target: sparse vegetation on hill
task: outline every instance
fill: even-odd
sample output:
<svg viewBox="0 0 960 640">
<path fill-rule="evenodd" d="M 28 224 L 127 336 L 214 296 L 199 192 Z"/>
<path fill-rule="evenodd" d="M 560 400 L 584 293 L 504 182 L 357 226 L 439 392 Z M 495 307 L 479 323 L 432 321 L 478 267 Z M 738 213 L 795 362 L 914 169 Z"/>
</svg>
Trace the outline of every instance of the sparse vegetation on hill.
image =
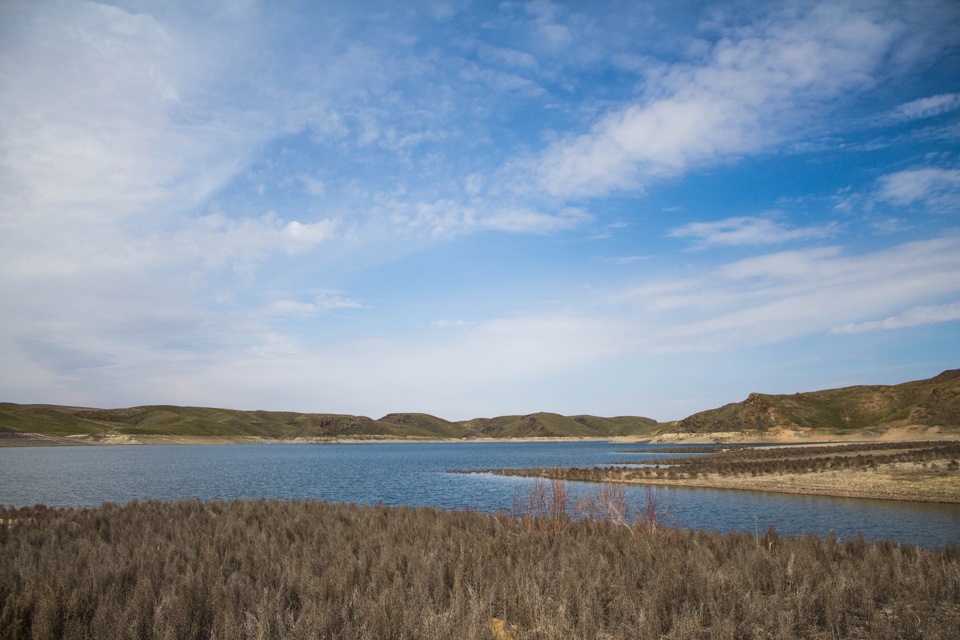
<svg viewBox="0 0 960 640">
<path fill-rule="evenodd" d="M 467 438 L 650 437 L 745 433 L 761 436 L 776 429 L 795 430 L 824 435 L 875 435 L 888 428 L 923 426 L 960 430 L 960 370 L 951 370 L 930 379 L 890 386 L 863 386 L 787 395 L 752 394 L 744 401 L 695 414 L 678 422 L 660 423 L 650 418 L 630 416 L 607 418 L 586 415 L 566 416 L 546 412 L 452 422 L 423 413 L 391 413 L 377 420 L 362 416 L 167 406 L 149 406 L 118 409 L 89 409 L 48 405 L 21 405 L 0 402 L 0 444 L 43 444 L 43 439 L 30 439 L 23 434 L 38 434 L 51 443 L 70 443 L 56 438 L 81 436 L 98 443 L 111 436 L 212 438 L 289 439 Z"/>
<path fill-rule="evenodd" d="M 590 416 L 567 417 L 546 413 L 456 422 L 450 422 L 427 414 L 394 413 L 377 420 L 362 416 L 238 410 L 167 406 L 149 406 L 119 409 L 90 409 L 41 405 L 22 405 L 0 402 L 0 443 L 24 440 L 20 434 L 38 434 L 51 437 L 87 436 L 95 442 L 97 436 L 117 435 L 136 436 L 178 436 L 240 438 L 293 439 L 356 438 L 360 439 L 395 438 L 573 437 L 608 437 L 626 435 L 646 435 L 658 425 L 655 420 L 637 417 L 601 418 Z"/>
<path fill-rule="evenodd" d="M 85 510 L 0 509 L 0 639 L 93 638 L 183 639 L 234 638 L 450 639 L 667 638 L 676 640 L 710 638 L 911 638 L 956 639 L 960 623 L 960 558 L 955 547 L 934 550 L 829 537 L 780 537 L 775 533 L 723 534 L 665 529 L 618 519 L 577 521 L 566 516 L 562 492 L 544 496 L 549 509 L 516 517 L 417 509 L 268 501 L 136 503 Z"/>
<path fill-rule="evenodd" d="M 633 417 L 602 418 L 584 415 L 569 417 L 543 412 L 522 416 L 504 416 L 490 419 L 480 418 L 459 423 L 466 429 L 485 437 L 605 437 L 635 435 L 646 435 L 656 428 L 657 422 L 649 418 Z"/>
<path fill-rule="evenodd" d="M 750 394 L 746 400 L 692 415 L 678 422 L 672 431 L 680 433 L 703 433 L 749 431 L 763 432 L 774 428 L 809 429 L 841 433 L 867 429 L 914 426 L 960 427 L 960 370 L 950 370 L 930 379 L 889 386 L 860 386 L 787 395 Z"/>
</svg>

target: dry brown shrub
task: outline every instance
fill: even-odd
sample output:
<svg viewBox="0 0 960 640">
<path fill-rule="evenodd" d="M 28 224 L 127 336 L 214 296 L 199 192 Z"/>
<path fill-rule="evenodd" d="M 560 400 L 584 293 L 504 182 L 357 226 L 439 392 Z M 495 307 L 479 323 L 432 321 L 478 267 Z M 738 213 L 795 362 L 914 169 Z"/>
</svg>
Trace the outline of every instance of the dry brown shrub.
<svg viewBox="0 0 960 640">
<path fill-rule="evenodd" d="M 81 510 L 0 509 L 0 639 L 39 638 L 365 638 L 494 638 L 491 620 L 498 619 L 515 638 L 956 638 L 960 633 L 960 552 L 954 547 L 931 550 L 832 537 L 722 534 L 643 526 L 643 506 L 632 513 L 614 490 L 592 507 L 606 519 L 573 518 L 566 488 L 542 482 L 536 518 L 338 504 L 266 501 L 138 503 Z"/>
</svg>

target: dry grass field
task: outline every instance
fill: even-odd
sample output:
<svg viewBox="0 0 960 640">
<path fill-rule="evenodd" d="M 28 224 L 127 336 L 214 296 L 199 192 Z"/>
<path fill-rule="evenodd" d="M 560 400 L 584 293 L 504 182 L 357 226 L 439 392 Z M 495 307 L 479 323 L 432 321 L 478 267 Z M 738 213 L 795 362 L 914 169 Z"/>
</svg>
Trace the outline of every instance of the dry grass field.
<svg viewBox="0 0 960 640">
<path fill-rule="evenodd" d="M 2 509 L 0 520 L 0 638 L 101 638 L 176 639 L 245 638 L 517 638 L 779 638 L 960 638 L 960 552 L 955 548 L 931 550 L 832 538 L 707 533 L 662 528 L 654 510 L 634 515 L 625 510 L 614 485 L 606 485 L 589 504 L 578 506 L 593 519 L 573 519 L 564 483 L 542 484 L 517 502 L 517 514 L 496 516 L 474 513 L 307 502 L 266 501 L 135 503 L 91 509 Z"/>
</svg>

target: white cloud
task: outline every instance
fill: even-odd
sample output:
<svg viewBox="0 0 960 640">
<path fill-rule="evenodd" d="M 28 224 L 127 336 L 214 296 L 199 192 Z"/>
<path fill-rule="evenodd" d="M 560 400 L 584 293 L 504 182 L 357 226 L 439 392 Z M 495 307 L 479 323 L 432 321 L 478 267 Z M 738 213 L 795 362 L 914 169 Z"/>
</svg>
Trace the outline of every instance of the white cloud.
<svg viewBox="0 0 960 640">
<path fill-rule="evenodd" d="M 533 18 L 535 39 L 537 43 L 551 51 L 559 51 L 569 46 L 574 37 L 569 27 L 559 21 L 561 11 L 559 6 L 546 0 L 535 0 L 524 5 L 525 11 Z"/>
<path fill-rule="evenodd" d="M 960 203 L 960 169 L 920 168 L 906 170 L 885 176 L 879 180 L 876 196 L 878 200 L 900 206 L 920 204 L 933 211 L 944 211 L 956 213 L 956 208 Z"/>
<path fill-rule="evenodd" d="M 279 300 L 268 305 L 263 311 L 264 315 L 275 316 L 297 316 L 312 315 L 318 311 L 317 305 L 310 303 L 302 302 L 294 300 Z"/>
<path fill-rule="evenodd" d="M 891 119 L 897 121 L 905 121 L 929 118 L 960 109 L 960 93 L 948 93 L 922 98 L 905 103 L 896 108 L 890 115 Z"/>
<path fill-rule="evenodd" d="M 287 410 L 338 411 L 360 414 L 429 410 L 436 414 L 464 420 L 508 407 L 530 411 L 543 410 L 542 397 L 530 397 L 530 388 L 543 378 L 580 367 L 620 350 L 615 325 L 607 320 L 563 314 L 494 319 L 441 334 L 437 341 L 386 338 L 347 342 L 310 350 L 293 337 L 269 330 L 250 337 L 253 345 L 218 354 L 218 358 L 183 361 L 154 362 L 134 384 L 125 371 L 101 369 L 89 372 L 86 382 L 95 381 L 98 388 L 110 388 L 110 398 L 136 398 L 127 404 L 144 404 L 145 388 L 166 401 L 208 406 L 216 402 L 233 407 L 255 407 L 266 397 L 270 407 Z M 126 360 L 140 370 L 131 353 Z"/>
<path fill-rule="evenodd" d="M 496 211 L 480 220 L 480 224 L 483 228 L 514 233 L 550 234 L 574 228 L 592 220 L 592 216 L 583 210 L 572 208 L 566 208 L 555 214 L 551 214 L 525 208 L 507 209 Z"/>
<path fill-rule="evenodd" d="M 323 195 L 326 189 L 324 182 L 316 177 L 307 175 L 299 176 L 304 190 L 307 194 L 314 196 L 319 196 Z"/>
<path fill-rule="evenodd" d="M 842 334 L 852 334 L 880 330 L 888 330 L 913 327 L 960 320 L 960 301 L 948 304 L 916 307 L 903 313 L 880 320 L 855 323 L 849 323 L 831 330 L 831 333 Z"/>
<path fill-rule="evenodd" d="M 499 234 L 558 234 L 590 226 L 592 213 L 551 196 L 604 194 L 774 146 L 872 80 L 897 28 L 882 20 L 884 7 L 805 5 L 744 28 L 722 26 L 719 40 L 700 49 L 681 33 L 677 44 L 639 44 L 648 35 L 661 35 L 652 21 L 634 30 L 649 8 L 604 17 L 546 1 L 488 8 L 436 29 L 413 10 L 377 14 L 330 7 L 292 16 L 290 8 L 228 5 L 41 3 L 14 0 L 0 3 L 0 294 L 13 303 L 0 308 L 0 391 L 37 400 L 169 401 L 236 406 L 266 399 L 273 407 L 368 406 L 373 397 L 390 411 L 412 401 L 422 411 L 438 398 L 455 408 L 469 392 L 476 406 L 499 406 L 501 396 L 528 404 L 537 384 L 617 358 L 657 350 L 714 349 L 947 313 L 943 298 L 955 299 L 957 243 L 946 239 L 861 255 L 839 248 L 783 252 L 728 264 L 688 265 L 687 278 L 642 283 L 610 305 L 596 299 L 597 282 L 559 303 L 569 281 L 547 292 L 509 283 L 531 309 L 518 311 L 500 299 L 464 320 L 435 320 L 445 312 L 425 306 L 411 324 L 361 303 L 397 281 L 388 262 L 436 242 L 481 233 L 492 244 Z M 829 236 L 831 228 L 805 228 L 771 216 L 682 225 L 689 215 L 675 211 L 674 236 L 713 246 L 744 246 Z M 942 170 L 892 176 L 878 183 L 874 203 L 944 207 L 957 193 L 956 175 Z M 601 245 L 615 247 L 614 264 L 647 259 L 641 210 L 622 203 L 605 204 L 598 216 L 638 215 L 631 231 L 581 253 L 571 246 L 571 259 L 597 265 Z M 534 164 L 542 189 L 522 189 L 492 168 L 546 140 L 557 140 Z M 476 46 L 478 64 L 445 47 L 447 36 L 497 12 L 506 20 L 481 32 L 493 44 Z M 901 118 L 919 118 L 953 109 L 954 93 L 903 104 Z M 613 73 L 613 85 L 587 96 L 614 53 L 643 51 Z M 657 66 L 651 55 L 681 52 L 683 63 Z M 621 102 L 636 73 L 644 73 L 636 100 Z M 594 124 L 567 136 L 561 127 L 586 117 Z M 652 255 L 651 269 L 676 268 L 669 255 Z M 422 300 L 450 294 L 424 281 Z M 315 287 L 362 282 L 362 293 Z M 362 316 L 364 341 L 350 326 Z M 410 324 L 426 335 L 405 335 Z"/>
<path fill-rule="evenodd" d="M 324 312 L 343 309 L 358 309 L 364 307 L 361 303 L 346 297 L 339 290 L 321 290 L 315 292 L 310 302 L 288 299 L 278 300 L 271 303 L 260 312 L 268 316 L 309 316 Z"/>
<path fill-rule="evenodd" d="M 173 235 L 172 244 L 182 254 L 213 265 L 231 264 L 252 265 L 270 253 L 281 252 L 291 255 L 310 251 L 334 236 L 337 223 L 329 218 L 310 223 L 283 220 L 272 212 L 258 218 L 231 218 L 221 214 L 212 214 L 195 218 L 187 228 Z"/>
<path fill-rule="evenodd" d="M 249 348 L 247 353 L 255 359 L 268 360 L 275 360 L 298 355 L 304 353 L 303 348 L 299 345 L 297 341 L 286 335 L 275 333 L 267 333 L 261 343 Z"/>
<path fill-rule="evenodd" d="M 487 67 L 477 66 L 470 66 L 461 71 L 461 79 L 467 82 L 483 84 L 490 91 L 497 95 L 516 92 L 528 97 L 535 97 L 543 94 L 544 90 L 539 84 L 528 78 L 514 73 L 510 73 Z"/>
<path fill-rule="evenodd" d="M 838 224 L 832 223 L 823 227 L 804 227 L 800 228 L 768 218 L 754 217 L 734 217 L 714 222 L 693 222 L 685 224 L 670 231 L 667 236 L 678 238 L 687 238 L 695 240 L 699 246 L 735 246 L 773 244 L 802 239 L 827 237 L 836 233 Z"/>
<path fill-rule="evenodd" d="M 770 148 L 805 120 L 808 107 L 869 85 L 890 46 L 897 26 L 874 21 L 869 13 L 856 11 L 845 5 L 822 4 L 804 12 L 789 11 L 754 26 L 729 30 L 700 64 L 673 66 L 647 79 L 645 95 L 635 103 L 603 116 L 586 134 L 562 140 L 550 146 L 529 170 L 533 172 L 537 186 L 557 196 L 592 196 L 623 189 L 643 189 L 650 181 L 684 172 L 692 167 Z"/>
<path fill-rule="evenodd" d="M 354 309 L 361 308 L 363 305 L 357 301 L 347 298 L 340 291 L 334 290 L 324 290 L 316 292 L 313 303 L 315 307 L 322 310 L 345 309 Z"/>
<path fill-rule="evenodd" d="M 477 47 L 477 53 L 484 60 L 490 62 L 504 65 L 510 67 L 525 69 L 536 69 L 538 65 L 535 57 L 528 53 L 514 49 L 501 47 L 492 46 L 481 42 Z"/>
<path fill-rule="evenodd" d="M 336 222 L 329 219 L 326 219 L 311 223 L 304 223 L 294 220 L 283 225 L 281 233 L 283 247 L 289 253 L 299 253 L 311 250 L 333 236 Z"/>
<path fill-rule="evenodd" d="M 198 263 L 248 262 L 272 251 L 295 253 L 310 250 L 331 235 L 332 221 L 303 222 L 246 218 L 230 219 L 222 215 L 194 217 L 201 204 L 242 169 L 255 149 L 287 122 L 284 116 L 251 108 L 259 88 L 243 85 L 243 100 L 233 96 L 228 107 L 220 100 L 256 74 L 230 75 L 250 60 L 239 42 L 248 37 L 251 51 L 258 37 L 242 9 L 223 13 L 199 8 L 191 20 L 170 19 L 161 7 L 141 12 L 93 2 L 58 3 L 0 2 L 0 154 L 0 241 L 3 245 L 4 291 L 26 282 L 40 283 L 51 295 L 71 299 L 79 284 L 93 278 L 124 291 L 128 280 L 140 280 L 142 287 L 164 289 L 156 277 L 177 270 L 182 280 L 196 282 L 198 274 L 181 271 Z M 98 302 L 104 308 L 115 308 L 120 302 L 108 294 Z"/>
<path fill-rule="evenodd" d="M 155 208 L 195 204 L 230 177 L 237 168 L 237 155 L 250 150 L 263 134 L 239 113 L 228 120 L 205 104 L 203 83 L 227 64 L 213 37 L 202 56 L 183 36 L 149 15 L 95 3 L 38 4 L 30 3 L 2 3 L 0 22 L 17 25 L 17 29 L 5 29 L 0 45 L 0 73 L 5 79 L 0 109 L 3 150 L 0 173 L 3 194 L 0 209 L 5 216 L 22 216 L 26 207 L 35 222 L 52 216 L 62 222 L 110 222 L 133 216 L 155 216 Z"/>
<path fill-rule="evenodd" d="M 838 326 L 861 323 L 871 318 L 934 302 L 945 296 L 955 296 L 960 290 L 960 236 L 949 235 L 935 239 L 908 243 L 861 255 L 846 255 L 837 247 L 776 253 L 720 265 L 693 278 L 649 283 L 624 292 L 617 300 L 630 304 L 630 316 L 644 319 L 646 325 L 652 325 L 645 343 L 652 348 L 665 351 L 717 350 L 779 341 L 805 335 L 828 332 Z"/>
<path fill-rule="evenodd" d="M 626 265 L 644 261 L 651 260 L 653 256 L 645 255 L 633 255 L 631 256 L 624 256 L 612 257 L 604 259 L 605 262 L 621 265 Z"/>
<path fill-rule="evenodd" d="M 452 329 L 461 329 L 472 325 L 473 323 L 461 320 L 446 320 L 442 319 L 431 322 L 431 326 L 441 330 Z"/>
<path fill-rule="evenodd" d="M 433 202 L 413 204 L 396 202 L 391 204 L 391 220 L 399 229 L 428 234 L 432 237 L 448 237 L 487 230 L 515 233 L 547 235 L 569 230 L 590 222 L 593 218 L 589 213 L 577 208 L 563 208 L 553 214 L 525 207 L 499 208 L 493 203 L 483 210 L 473 205 L 467 205 L 455 200 L 442 200 Z"/>
<path fill-rule="evenodd" d="M 445 237 L 466 233 L 475 229 L 477 214 L 474 209 L 455 200 L 447 199 L 431 202 L 424 202 L 413 204 L 405 202 L 392 202 L 387 209 L 392 223 L 402 232 L 406 230 L 416 233 L 425 234 L 431 237 Z"/>
</svg>

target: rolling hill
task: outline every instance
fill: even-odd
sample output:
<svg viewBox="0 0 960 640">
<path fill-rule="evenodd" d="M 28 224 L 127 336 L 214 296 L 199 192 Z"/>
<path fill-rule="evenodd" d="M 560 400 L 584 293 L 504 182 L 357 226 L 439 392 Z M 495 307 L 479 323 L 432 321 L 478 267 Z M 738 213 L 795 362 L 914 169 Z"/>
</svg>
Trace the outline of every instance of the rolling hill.
<svg viewBox="0 0 960 640">
<path fill-rule="evenodd" d="M 960 370 L 951 370 L 929 379 L 888 386 L 859 386 L 787 395 L 751 393 L 746 400 L 697 413 L 674 423 L 659 423 L 649 418 L 628 416 L 607 418 L 586 415 L 564 416 L 553 413 L 502 416 L 453 422 L 423 413 L 391 413 L 377 420 L 362 416 L 170 406 L 164 405 L 111 409 L 0 403 L 0 444 L 129 441 L 161 441 L 165 438 L 220 439 L 232 441 L 412 438 L 423 439 L 529 438 L 584 437 L 604 438 L 623 436 L 647 437 L 688 436 L 733 433 L 764 435 L 779 430 L 803 431 L 823 435 L 871 434 L 893 428 L 934 427 L 960 431 Z"/>
<path fill-rule="evenodd" d="M 426 414 L 412 413 L 393 413 L 376 420 L 364 416 L 240 410 L 169 406 L 147 406 L 119 409 L 96 409 L 47 405 L 24 405 L 0 402 L 0 438 L 9 441 L 23 438 L 25 434 L 36 434 L 49 438 L 102 441 L 110 437 L 126 436 L 148 440 L 160 437 L 277 439 L 370 438 L 434 438 L 451 439 L 497 437 L 604 437 L 647 434 L 658 426 L 655 420 L 637 417 L 602 418 L 591 416 L 566 417 L 547 413 L 452 422 Z"/>
<path fill-rule="evenodd" d="M 911 427 L 935 427 L 960 428 L 960 370 L 948 370 L 932 378 L 889 386 L 858 386 L 788 395 L 772 395 L 753 393 L 744 401 L 697 413 L 678 422 L 671 430 L 682 434 L 753 431 L 761 433 L 774 429 L 809 429 L 839 434 L 863 430 Z"/>
<path fill-rule="evenodd" d="M 606 437 L 636 435 L 651 433 L 659 424 L 650 418 L 632 417 L 602 418 L 584 415 L 568 417 L 552 413 L 534 413 L 536 414 L 504 416 L 493 418 L 479 418 L 460 423 L 465 429 L 485 437 L 507 438 L 516 437 Z"/>
</svg>

